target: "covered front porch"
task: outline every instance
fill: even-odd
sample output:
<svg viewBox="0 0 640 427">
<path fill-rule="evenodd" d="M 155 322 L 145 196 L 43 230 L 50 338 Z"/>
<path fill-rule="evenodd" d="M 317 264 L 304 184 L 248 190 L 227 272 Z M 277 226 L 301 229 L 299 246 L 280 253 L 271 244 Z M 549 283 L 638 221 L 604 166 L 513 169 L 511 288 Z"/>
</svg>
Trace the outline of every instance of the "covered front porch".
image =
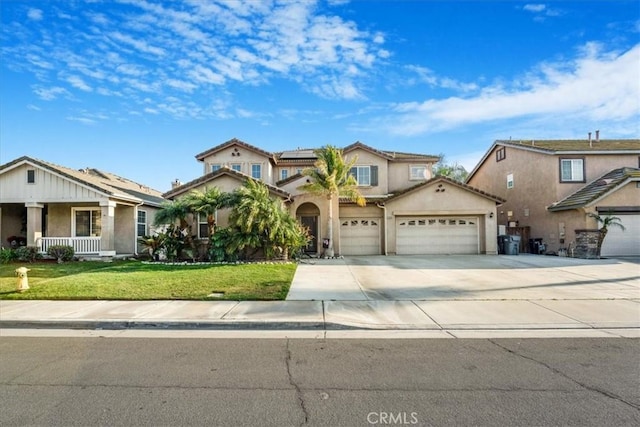
<svg viewBox="0 0 640 427">
<path fill-rule="evenodd" d="M 15 247 L 21 245 L 37 247 L 41 254 L 46 254 L 50 247 L 56 245 L 71 246 L 78 257 L 112 257 L 123 254 L 132 255 L 136 253 L 137 245 L 135 240 L 136 232 L 135 228 L 137 212 L 136 205 L 121 204 L 111 200 L 102 200 L 95 202 L 71 203 L 40 203 L 36 202 L 18 203 L 4 203 L 0 205 L 0 234 L 3 247 Z"/>
</svg>

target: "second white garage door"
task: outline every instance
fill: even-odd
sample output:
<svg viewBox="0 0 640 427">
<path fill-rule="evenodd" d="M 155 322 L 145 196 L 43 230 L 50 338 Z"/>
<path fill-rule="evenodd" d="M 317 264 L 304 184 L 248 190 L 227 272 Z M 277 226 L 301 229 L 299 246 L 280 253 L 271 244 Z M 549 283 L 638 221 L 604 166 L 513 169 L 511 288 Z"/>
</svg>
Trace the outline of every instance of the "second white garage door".
<svg viewBox="0 0 640 427">
<path fill-rule="evenodd" d="M 640 256 L 640 215 L 635 214 L 631 215 L 613 213 L 620 219 L 620 223 L 625 227 L 625 230 L 615 227 L 609 227 L 608 232 L 603 243 L 601 250 L 601 256 L 605 257 L 626 256 Z"/>
<path fill-rule="evenodd" d="M 438 217 L 398 217 L 396 221 L 396 254 L 479 254 L 479 247 L 478 218 Z"/>
<path fill-rule="evenodd" d="M 376 218 L 340 218 L 340 247 L 342 255 L 378 255 L 381 253 L 380 236 L 380 224 L 381 220 Z"/>
</svg>

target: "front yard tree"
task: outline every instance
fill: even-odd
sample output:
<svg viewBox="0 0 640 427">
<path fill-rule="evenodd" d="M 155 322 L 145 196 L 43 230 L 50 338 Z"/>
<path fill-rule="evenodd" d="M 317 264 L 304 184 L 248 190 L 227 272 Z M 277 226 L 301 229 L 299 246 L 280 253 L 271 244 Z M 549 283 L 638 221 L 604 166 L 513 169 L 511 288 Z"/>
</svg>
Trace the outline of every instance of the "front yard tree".
<svg viewBox="0 0 640 427">
<path fill-rule="evenodd" d="M 303 175 L 310 177 L 310 182 L 301 186 L 301 190 L 317 195 L 327 197 L 328 201 L 328 225 L 327 230 L 329 242 L 325 255 L 330 257 L 334 256 L 333 243 L 333 197 L 338 196 L 346 197 L 360 206 L 365 206 L 366 202 L 364 198 L 357 188 L 358 184 L 354 176 L 350 174 L 350 170 L 354 165 L 358 158 L 354 158 L 348 162 L 344 158 L 342 150 L 331 145 L 327 145 L 315 151 L 317 158 L 313 168 L 308 168 L 303 171 Z"/>
<path fill-rule="evenodd" d="M 451 164 L 445 161 L 445 154 L 440 154 L 440 159 L 437 163 L 433 165 L 432 171 L 434 176 L 441 176 L 449 178 L 459 182 L 464 182 L 468 176 L 468 172 L 463 166 L 456 162 Z"/>
<path fill-rule="evenodd" d="M 610 215 L 612 214 L 601 215 L 594 213 L 588 213 L 589 217 L 594 218 L 600 226 L 597 244 L 597 253 L 599 258 L 601 251 L 601 247 L 610 227 L 615 227 L 619 228 L 624 231 L 625 229 L 624 225 L 621 223 L 621 219 L 618 217 Z"/>
<path fill-rule="evenodd" d="M 230 203 L 230 197 L 227 193 L 221 192 L 218 187 L 212 187 L 210 188 L 205 188 L 205 191 L 193 190 L 186 196 L 182 200 L 183 202 L 194 215 L 196 220 L 198 215 L 202 215 L 206 216 L 208 231 L 209 247 L 213 238 L 215 232 L 216 222 L 215 217 L 217 210 L 228 207 Z"/>
<path fill-rule="evenodd" d="M 280 255 L 286 259 L 288 254 L 306 245 L 307 241 L 306 234 L 300 225 L 283 206 L 281 201 L 270 196 L 267 186 L 257 180 L 249 179 L 244 186 L 237 189 L 232 198 L 234 202 L 232 211 L 229 218 L 231 236 L 227 250 L 231 252 L 242 251 L 248 249 L 262 249 L 266 258 L 270 258 Z"/>
</svg>

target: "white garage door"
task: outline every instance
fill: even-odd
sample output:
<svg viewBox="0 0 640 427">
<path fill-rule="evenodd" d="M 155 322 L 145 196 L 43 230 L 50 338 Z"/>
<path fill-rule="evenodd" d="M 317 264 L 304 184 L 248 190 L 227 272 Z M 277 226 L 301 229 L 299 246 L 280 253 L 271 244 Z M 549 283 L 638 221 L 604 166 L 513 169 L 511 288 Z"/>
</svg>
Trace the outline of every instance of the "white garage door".
<svg viewBox="0 0 640 427">
<path fill-rule="evenodd" d="M 378 255 L 381 253 L 380 236 L 380 224 L 381 220 L 376 218 L 340 218 L 340 247 L 342 255 Z"/>
<path fill-rule="evenodd" d="M 601 249 L 601 256 L 605 257 L 626 256 L 640 256 L 640 215 L 633 215 L 613 214 L 618 217 L 625 228 L 624 231 L 617 227 L 609 227 L 608 232 Z"/>
<path fill-rule="evenodd" d="M 438 217 L 399 217 L 396 221 L 396 254 L 479 254 L 478 218 Z"/>
</svg>

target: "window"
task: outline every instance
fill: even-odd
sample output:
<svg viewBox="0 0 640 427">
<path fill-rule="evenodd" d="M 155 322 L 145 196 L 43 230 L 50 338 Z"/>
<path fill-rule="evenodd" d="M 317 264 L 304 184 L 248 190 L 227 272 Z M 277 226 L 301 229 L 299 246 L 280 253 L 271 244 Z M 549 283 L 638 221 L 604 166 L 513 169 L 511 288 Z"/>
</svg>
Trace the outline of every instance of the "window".
<svg viewBox="0 0 640 427">
<path fill-rule="evenodd" d="M 506 149 L 505 147 L 501 147 L 496 150 L 496 161 L 498 162 L 504 160 L 506 157 Z"/>
<path fill-rule="evenodd" d="M 231 169 L 238 172 L 241 172 L 241 164 L 239 163 L 232 163 L 231 165 Z"/>
<path fill-rule="evenodd" d="M 139 237 L 147 235 L 147 212 L 142 210 L 138 210 L 137 217 L 137 236 Z"/>
<path fill-rule="evenodd" d="M 350 173 L 356 180 L 359 186 L 378 186 L 378 166 L 357 166 L 350 169 Z"/>
<path fill-rule="evenodd" d="M 302 174 L 303 170 L 304 169 L 297 169 L 296 172 L 298 174 Z"/>
<path fill-rule="evenodd" d="M 585 182 L 584 171 L 584 159 L 560 159 L 560 182 Z"/>
<path fill-rule="evenodd" d="M 508 174 L 507 177 L 507 188 L 509 189 L 514 188 L 514 179 L 513 174 Z"/>
<path fill-rule="evenodd" d="M 30 184 L 34 184 L 35 182 L 35 171 L 34 169 L 31 169 L 27 170 L 27 183 Z"/>
<path fill-rule="evenodd" d="M 251 165 L 251 176 L 255 179 L 260 179 L 262 178 L 261 173 L 261 164 L 255 164 Z"/>
<path fill-rule="evenodd" d="M 410 180 L 423 180 L 428 178 L 427 173 L 427 167 L 424 165 L 418 165 L 414 166 L 410 166 Z"/>
<path fill-rule="evenodd" d="M 219 164 L 211 164 L 211 172 L 214 172 L 219 170 L 220 168 L 221 170 L 221 165 Z"/>
<path fill-rule="evenodd" d="M 281 171 L 281 180 L 287 179 L 288 175 L 288 170 L 284 169 L 282 170 Z"/>
<path fill-rule="evenodd" d="M 101 234 L 101 211 L 99 208 L 91 209 L 85 209 L 77 208 L 73 210 L 73 219 L 74 237 L 99 237 Z"/>
<path fill-rule="evenodd" d="M 209 229 L 207 219 L 207 215 L 205 214 L 199 213 L 198 216 L 198 238 L 204 239 L 209 237 Z"/>
</svg>

